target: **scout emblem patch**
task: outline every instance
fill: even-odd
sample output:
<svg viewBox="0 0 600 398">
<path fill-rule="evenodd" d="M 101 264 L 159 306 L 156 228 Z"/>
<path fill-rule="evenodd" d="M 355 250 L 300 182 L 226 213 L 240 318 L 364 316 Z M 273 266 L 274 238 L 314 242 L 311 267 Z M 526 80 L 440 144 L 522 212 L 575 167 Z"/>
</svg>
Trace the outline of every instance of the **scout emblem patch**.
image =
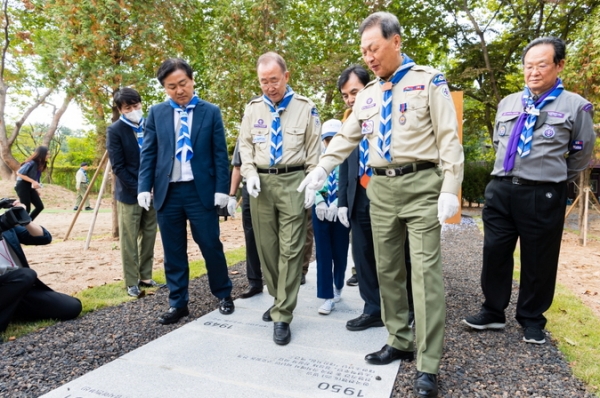
<svg viewBox="0 0 600 398">
<path fill-rule="evenodd" d="M 258 120 L 254 125 L 254 127 L 259 128 L 267 128 L 267 125 L 265 124 L 263 119 L 258 119 Z"/>
<path fill-rule="evenodd" d="M 372 134 L 374 130 L 374 121 L 372 120 L 366 120 L 362 122 L 361 129 L 361 133 L 364 135 L 368 134 Z"/>
<path fill-rule="evenodd" d="M 432 82 L 435 86 L 439 86 L 443 84 L 447 84 L 447 80 L 445 78 L 443 74 L 438 74 L 433 78 Z"/>
<path fill-rule="evenodd" d="M 555 135 L 555 130 L 551 127 L 547 127 L 543 132 L 543 136 L 546 138 L 553 138 Z"/>
<path fill-rule="evenodd" d="M 368 109 L 376 106 L 376 103 L 373 102 L 373 98 L 368 98 L 366 101 L 366 105 L 363 105 L 361 108 L 361 110 Z"/>
<path fill-rule="evenodd" d="M 498 135 L 502 137 L 506 135 L 506 133 L 507 129 L 505 124 L 502 124 L 499 128 Z"/>
</svg>

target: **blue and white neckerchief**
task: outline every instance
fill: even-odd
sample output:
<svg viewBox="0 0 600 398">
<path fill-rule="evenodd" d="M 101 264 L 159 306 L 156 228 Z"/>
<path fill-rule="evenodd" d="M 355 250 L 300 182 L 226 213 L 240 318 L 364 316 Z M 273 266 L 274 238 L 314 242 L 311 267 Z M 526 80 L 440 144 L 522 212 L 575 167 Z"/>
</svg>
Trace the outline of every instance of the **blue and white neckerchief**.
<svg viewBox="0 0 600 398">
<path fill-rule="evenodd" d="M 138 125 L 136 125 L 125 117 L 124 115 L 121 115 L 119 119 L 128 125 L 132 128 L 136 136 L 139 148 L 141 150 L 143 144 L 144 130 L 144 125 L 145 119 L 142 117 L 140 120 Z"/>
<path fill-rule="evenodd" d="M 263 100 L 268 107 L 272 115 L 272 119 L 270 135 L 271 135 L 270 156 L 270 166 L 274 166 L 282 160 L 283 152 L 283 133 L 282 133 L 280 116 L 289 104 L 293 97 L 294 93 L 290 86 L 287 86 L 285 94 L 280 103 L 276 108 L 272 101 L 265 95 L 263 95 Z"/>
<path fill-rule="evenodd" d="M 200 100 L 197 95 L 194 95 L 190 101 L 186 106 L 182 107 L 176 103 L 171 98 L 169 101 L 170 105 L 177 111 L 180 117 L 180 126 L 176 146 L 176 158 L 181 162 L 186 162 L 191 160 L 193 156 L 193 151 L 191 143 L 190 131 L 188 124 L 188 116 L 190 111 L 194 109 Z"/>
<path fill-rule="evenodd" d="M 393 100 L 392 90 L 393 86 L 398 83 L 415 64 L 413 60 L 403 53 L 403 61 L 400 67 L 394 74 L 388 82 L 381 80 L 380 83 L 382 86 L 382 100 L 380 126 L 377 141 L 377 151 L 380 156 L 390 162 L 392 161 L 390 150 L 391 148 L 392 126 L 392 98 Z"/>
<path fill-rule="evenodd" d="M 520 115 L 510 136 L 505 157 L 503 164 L 504 169 L 507 173 L 514 168 L 515 158 L 517 152 L 521 158 L 527 157 L 531 152 L 534 127 L 538 117 L 542 108 L 556 99 L 563 91 L 564 87 L 559 77 L 552 88 L 535 101 L 530 89 L 526 86 L 523 92 L 522 101 L 524 112 Z"/>
<path fill-rule="evenodd" d="M 364 135 L 360 142 L 359 147 L 359 170 L 358 174 L 360 178 L 365 174 L 369 177 L 373 176 L 371 168 L 367 166 L 369 159 L 369 145 L 367 137 Z"/>
<path fill-rule="evenodd" d="M 330 206 L 337 198 L 338 186 L 337 179 L 338 181 L 337 172 L 337 168 L 334 168 L 330 174 L 329 174 L 327 182 L 327 194 L 328 192 L 327 201 L 327 205 Z"/>
</svg>

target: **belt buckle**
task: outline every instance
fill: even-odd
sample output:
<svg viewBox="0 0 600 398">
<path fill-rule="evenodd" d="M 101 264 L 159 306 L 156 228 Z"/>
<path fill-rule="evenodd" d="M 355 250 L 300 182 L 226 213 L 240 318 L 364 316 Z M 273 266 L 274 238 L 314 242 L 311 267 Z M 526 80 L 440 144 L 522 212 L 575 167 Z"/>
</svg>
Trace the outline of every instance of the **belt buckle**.
<svg viewBox="0 0 600 398">
<path fill-rule="evenodd" d="M 275 175 L 279 174 L 279 169 L 277 168 L 273 168 L 271 167 L 267 169 L 268 174 L 275 174 Z"/>
<path fill-rule="evenodd" d="M 512 184 L 517 185 L 521 185 L 520 181 L 519 183 L 519 178 L 517 177 L 512 177 L 512 181 L 511 179 Z"/>
<path fill-rule="evenodd" d="M 385 171 L 385 175 L 389 177 L 395 177 L 397 174 L 395 169 L 386 169 Z"/>
</svg>

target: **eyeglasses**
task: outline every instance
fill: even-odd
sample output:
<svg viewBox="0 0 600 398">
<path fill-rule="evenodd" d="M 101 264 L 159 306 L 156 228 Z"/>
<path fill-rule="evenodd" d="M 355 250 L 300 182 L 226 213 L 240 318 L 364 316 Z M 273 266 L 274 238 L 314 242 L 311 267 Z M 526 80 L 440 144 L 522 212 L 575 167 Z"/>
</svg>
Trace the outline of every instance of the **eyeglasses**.
<svg viewBox="0 0 600 398">
<path fill-rule="evenodd" d="M 277 80 L 279 81 L 264 82 L 260 82 L 260 86 L 263 88 L 273 87 L 274 88 L 278 88 L 280 85 L 282 81 L 283 80 Z"/>
</svg>

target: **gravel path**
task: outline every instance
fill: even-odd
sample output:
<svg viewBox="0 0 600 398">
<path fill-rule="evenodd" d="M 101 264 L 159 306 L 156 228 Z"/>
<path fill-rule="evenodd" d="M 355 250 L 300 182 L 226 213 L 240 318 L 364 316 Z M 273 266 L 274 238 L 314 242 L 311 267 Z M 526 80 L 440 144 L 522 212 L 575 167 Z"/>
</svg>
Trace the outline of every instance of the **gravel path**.
<svg viewBox="0 0 600 398">
<path fill-rule="evenodd" d="M 584 385 L 572 376 L 569 367 L 553 343 L 538 346 L 522 343 L 521 329 L 514 319 L 514 301 L 509 305 L 506 330 L 500 331 L 469 332 L 460 321 L 465 315 L 478 311 L 482 299 L 479 284 L 482 238 L 476 226 L 466 218 L 460 226 L 444 227 L 442 243 L 447 303 L 447 322 L 445 352 L 439 376 L 441 397 L 594 397 L 585 391 Z M 46 329 L 0 345 L 0 397 L 36 397 L 52 390 L 67 382 L 125 354 L 215 309 L 219 302 L 210 294 L 206 277 L 190 282 L 190 316 L 175 325 L 163 326 L 156 322 L 156 315 L 165 309 L 167 295 L 164 289 L 152 296 L 94 312 L 74 321 L 60 323 Z M 415 369 L 413 362 L 401 365 L 392 397 L 410 397 Z M 235 288 L 233 294 L 235 299 L 246 286 L 245 267 L 243 263 L 230 268 L 238 274 L 231 275 Z M 518 290 L 515 283 L 514 296 Z"/>
</svg>

